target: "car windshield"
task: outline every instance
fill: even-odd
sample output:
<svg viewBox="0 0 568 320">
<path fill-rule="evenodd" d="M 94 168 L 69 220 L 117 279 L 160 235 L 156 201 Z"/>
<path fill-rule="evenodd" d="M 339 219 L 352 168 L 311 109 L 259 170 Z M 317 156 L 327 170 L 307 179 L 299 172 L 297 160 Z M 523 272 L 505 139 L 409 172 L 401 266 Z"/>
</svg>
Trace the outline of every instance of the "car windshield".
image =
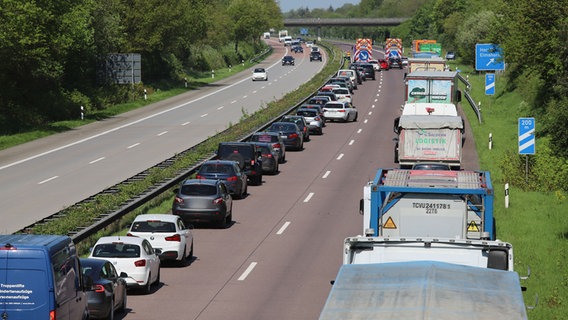
<svg viewBox="0 0 568 320">
<path fill-rule="evenodd" d="M 137 244 L 115 243 L 98 244 L 93 250 L 93 257 L 108 258 L 133 258 L 140 257 L 140 248 Z"/>
<path fill-rule="evenodd" d="M 263 73 L 266 71 L 262 68 L 257 68 L 253 71 L 256 73 Z"/>
<path fill-rule="evenodd" d="M 181 188 L 180 192 L 182 195 L 193 196 L 206 196 L 215 195 L 217 191 L 215 186 L 213 185 L 197 184 L 192 184 L 188 185 L 183 185 Z"/>
<path fill-rule="evenodd" d="M 171 233 L 176 231 L 175 224 L 171 222 L 161 221 L 135 221 L 132 226 L 130 230 L 132 232 L 139 232 L 166 233 Z"/>
</svg>

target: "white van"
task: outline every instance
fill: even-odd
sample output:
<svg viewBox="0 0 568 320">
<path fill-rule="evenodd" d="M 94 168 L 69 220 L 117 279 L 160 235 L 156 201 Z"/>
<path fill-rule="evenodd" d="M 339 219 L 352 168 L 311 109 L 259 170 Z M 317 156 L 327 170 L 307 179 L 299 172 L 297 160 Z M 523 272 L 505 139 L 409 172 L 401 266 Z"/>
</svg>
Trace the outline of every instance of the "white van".
<svg viewBox="0 0 568 320">
<path fill-rule="evenodd" d="M 284 46 L 291 46 L 292 42 L 292 38 L 291 36 L 287 36 L 285 37 L 284 38 Z"/>
</svg>

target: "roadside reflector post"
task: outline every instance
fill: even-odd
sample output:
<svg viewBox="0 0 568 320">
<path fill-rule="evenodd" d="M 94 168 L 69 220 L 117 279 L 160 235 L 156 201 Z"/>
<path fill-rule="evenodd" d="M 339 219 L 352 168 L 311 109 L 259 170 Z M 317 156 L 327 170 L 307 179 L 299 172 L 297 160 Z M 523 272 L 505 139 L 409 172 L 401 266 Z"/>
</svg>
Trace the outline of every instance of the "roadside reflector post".
<svg viewBox="0 0 568 320">
<path fill-rule="evenodd" d="M 80 116 L 81 120 L 84 120 L 84 108 L 81 104 L 80 109 Z"/>
<path fill-rule="evenodd" d="M 492 148 L 492 133 L 489 133 L 489 150 L 493 149 Z"/>
<path fill-rule="evenodd" d="M 144 89 L 144 99 L 146 102 L 147 98 L 147 89 Z"/>
<path fill-rule="evenodd" d="M 507 182 L 505 185 L 505 208 L 508 208 L 509 206 L 509 185 Z"/>
<path fill-rule="evenodd" d="M 214 78 L 215 76 L 215 72 L 213 69 L 211 72 L 211 77 Z"/>
</svg>

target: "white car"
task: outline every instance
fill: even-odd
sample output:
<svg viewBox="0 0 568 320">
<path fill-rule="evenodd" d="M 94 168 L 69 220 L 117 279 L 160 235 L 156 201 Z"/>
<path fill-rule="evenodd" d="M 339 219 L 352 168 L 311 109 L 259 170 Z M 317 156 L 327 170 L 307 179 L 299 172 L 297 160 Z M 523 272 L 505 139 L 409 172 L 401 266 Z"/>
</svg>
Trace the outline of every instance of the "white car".
<svg viewBox="0 0 568 320">
<path fill-rule="evenodd" d="M 323 134 L 323 129 L 324 123 L 323 119 L 320 115 L 318 110 L 314 108 L 300 108 L 296 111 L 296 115 L 303 116 L 308 126 L 309 131 L 310 129 L 310 133 L 321 135 Z"/>
<path fill-rule="evenodd" d="M 380 71 L 381 69 L 380 65 L 378 61 L 379 60 L 369 60 L 368 63 L 372 64 L 375 71 Z"/>
<path fill-rule="evenodd" d="M 324 116 L 326 120 L 336 120 L 344 122 L 351 121 L 357 121 L 358 113 L 357 109 L 349 103 L 345 102 L 336 101 L 332 101 L 325 104 L 324 109 Z"/>
<path fill-rule="evenodd" d="M 127 235 L 139 237 L 149 240 L 153 248 L 161 251 L 160 260 L 173 260 L 177 262 L 181 265 L 185 265 L 187 261 L 192 259 L 193 255 L 193 235 L 190 227 L 186 226 L 180 216 L 171 214 L 143 214 L 137 216 L 131 225 Z"/>
<path fill-rule="evenodd" d="M 258 81 L 256 80 L 267 81 L 268 79 L 268 78 L 266 70 L 263 68 L 255 68 L 252 75 L 252 81 Z"/>
<path fill-rule="evenodd" d="M 126 280 L 128 288 L 133 288 L 142 289 L 146 293 L 150 293 L 152 289 L 152 284 L 159 284 L 160 280 L 160 265 L 159 250 L 155 251 L 149 241 L 143 238 L 127 236 L 106 236 L 99 239 L 95 244 L 90 254 L 89 258 L 102 259 L 110 261 L 115 267 L 118 274 L 125 272 L 127 276 Z"/>
<path fill-rule="evenodd" d="M 356 71 L 351 69 L 339 69 L 336 75 L 338 77 L 348 77 L 350 80 L 352 84 L 353 89 L 357 89 L 357 78 Z"/>
<path fill-rule="evenodd" d="M 350 105 L 352 102 L 352 98 L 351 93 L 348 89 L 341 87 L 337 88 L 333 88 L 332 91 L 332 92 L 336 94 L 337 100 L 337 101 L 348 102 Z"/>
<path fill-rule="evenodd" d="M 306 46 L 311 48 L 314 44 L 313 41 L 307 41 L 306 44 Z"/>
</svg>

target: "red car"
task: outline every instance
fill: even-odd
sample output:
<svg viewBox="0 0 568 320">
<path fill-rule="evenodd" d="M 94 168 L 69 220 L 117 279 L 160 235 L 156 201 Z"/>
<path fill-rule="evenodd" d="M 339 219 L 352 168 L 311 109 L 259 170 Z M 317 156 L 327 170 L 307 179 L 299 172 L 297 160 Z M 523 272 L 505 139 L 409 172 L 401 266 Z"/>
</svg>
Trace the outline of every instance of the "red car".
<svg viewBox="0 0 568 320">
<path fill-rule="evenodd" d="M 379 62 L 381 70 L 389 70 L 390 68 L 389 62 L 385 59 L 380 59 Z"/>
</svg>

